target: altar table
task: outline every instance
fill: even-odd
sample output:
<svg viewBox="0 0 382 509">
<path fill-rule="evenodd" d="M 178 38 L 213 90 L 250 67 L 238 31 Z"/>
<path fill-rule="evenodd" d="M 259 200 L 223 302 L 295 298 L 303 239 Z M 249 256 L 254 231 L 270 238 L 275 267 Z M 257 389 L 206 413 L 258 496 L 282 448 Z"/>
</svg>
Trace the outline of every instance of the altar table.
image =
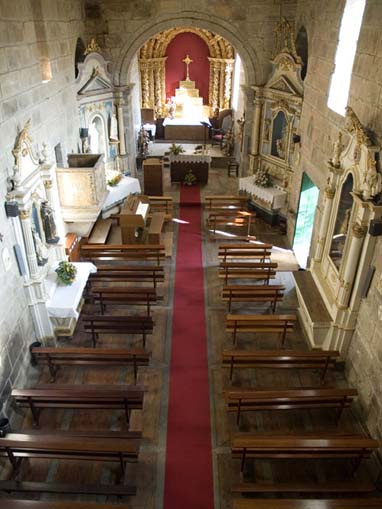
<svg viewBox="0 0 382 509">
<path fill-rule="evenodd" d="M 198 183 L 206 184 L 208 181 L 208 175 L 211 161 L 211 157 L 208 153 L 202 154 L 194 154 L 191 152 L 187 152 L 177 155 L 170 154 L 169 158 L 170 162 L 170 168 L 171 182 L 183 182 L 185 176 L 189 169 L 191 169 L 196 178 Z"/>
</svg>

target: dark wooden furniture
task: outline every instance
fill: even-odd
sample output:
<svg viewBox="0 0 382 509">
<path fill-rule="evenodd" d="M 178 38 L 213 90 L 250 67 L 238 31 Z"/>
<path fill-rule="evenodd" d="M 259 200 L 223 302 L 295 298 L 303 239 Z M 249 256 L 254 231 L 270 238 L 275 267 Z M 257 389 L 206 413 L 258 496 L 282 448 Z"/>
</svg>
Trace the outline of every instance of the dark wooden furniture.
<svg viewBox="0 0 382 509">
<path fill-rule="evenodd" d="M 287 332 L 291 332 L 297 319 L 296 315 L 238 315 L 228 314 L 226 317 L 226 332 L 232 333 L 232 340 L 235 345 L 237 341 L 237 334 L 245 332 L 266 334 L 267 333 L 276 333 L 280 335 L 280 341 L 282 346 L 284 344 Z"/>
<path fill-rule="evenodd" d="M 204 197 L 205 203 L 205 209 L 211 212 L 215 212 L 231 210 L 246 210 L 248 201 L 248 197 L 241 195 L 208 195 Z"/>
<path fill-rule="evenodd" d="M 148 196 L 142 195 L 138 197 L 142 200 L 140 201 L 149 203 L 150 207 L 149 212 L 149 216 L 156 212 L 163 212 L 165 215 L 165 221 L 171 221 L 173 217 L 173 198 L 169 196 Z"/>
<path fill-rule="evenodd" d="M 340 418 L 344 409 L 350 406 L 353 400 L 357 395 L 357 390 L 349 388 L 320 388 L 316 389 L 312 388 L 306 389 L 255 389 L 234 388 L 225 391 L 226 407 L 228 411 L 236 412 L 236 422 L 239 426 L 241 413 L 249 411 L 278 410 L 315 409 L 333 408 L 337 410 L 337 423 Z"/>
<path fill-rule="evenodd" d="M 241 210 L 234 211 L 236 210 L 231 211 L 227 210 L 222 212 L 211 212 L 208 216 L 206 222 L 206 226 L 212 230 L 212 234 L 216 237 L 216 231 L 218 228 L 228 226 L 228 227 L 243 228 L 243 233 L 242 237 L 248 238 L 250 234 L 251 222 L 252 218 L 256 216 L 249 212 Z"/>
<path fill-rule="evenodd" d="M 272 311 L 275 312 L 277 303 L 278 302 L 282 301 L 284 293 L 285 287 L 281 285 L 232 285 L 230 286 L 224 286 L 222 290 L 222 300 L 228 302 L 228 310 L 231 311 L 232 307 L 232 303 L 239 302 L 267 303 L 268 301 L 271 305 Z"/>
<path fill-rule="evenodd" d="M 233 174 L 234 176 L 238 177 L 239 175 L 239 163 L 234 159 L 230 159 L 228 162 L 227 168 L 228 172 L 228 177 L 230 177 L 233 172 Z"/>
<path fill-rule="evenodd" d="M 156 289 L 151 287 L 132 287 L 110 286 L 96 287 L 92 285 L 90 290 L 87 295 L 87 299 L 92 303 L 99 304 L 101 313 L 104 314 L 107 305 L 146 305 L 147 315 L 150 316 L 150 309 L 151 305 L 156 304 L 161 299 L 157 295 Z"/>
<path fill-rule="evenodd" d="M 226 262 L 228 258 L 232 259 L 236 259 L 243 260 L 241 259 L 263 260 L 269 260 L 271 255 L 272 245 L 259 243 L 258 244 L 252 243 L 236 243 L 232 244 L 223 244 L 219 246 L 218 253 L 219 258 L 222 258 L 222 262 Z"/>
<path fill-rule="evenodd" d="M 9 480 L 0 481 L 0 491 L 8 493 L 12 492 L 23 493 L 51 493 L 63 495 L 64 494 L 91 495 L 114 496 L 120 497 L 123 496 L 132 496 L 136 495 L 136 486 L 118 484 L 114 485 L 104 484 L 80 484 L 66 483 L 25 481 Z M 100 504 L 95 507 L 102 509 L 103 505 Z M 0 502 L 2 502 L 3 498 L 0 498 Z M 93 507 L 92 502 L 89 507 Z M 115 504 L 111 507 L 115 509 Z M 75 509 L 78 506 L 74 505 Z M 119 504 L 117 507 L 121 507 Z"/>
<path fill-rule="evenodd" d="M 275 278 L 276 276 L 277 263 L 267 262 L 268 261 L 248 262 L 220 262 L 219 267 L 219 277 L 224 279 L 226 286 L 230 279 L 239 280 L 245 280 L 264 281 L 267 285 L 270 279 Z"/>
<path fill-rule="evenodd" d="M 315 435 L 311 434 L 285 435 L 266 435 L 247 433 L 239 433 L 233 435 L 231 442 L 231 453 L 233 458 L 239 458 L 241 463 L 241 473 L 244 469 L 246 460 L 251 458 L 256 459 L 260 458 L 265 459 L 308 459 L 312 458 L 317 459 L 338 458 L 354 460 L 353 471 L 354 475 L 362 459 L 370 457 L 373 451 L 379 448 L 379 442 L 370 438 L 358 435 L 343 435 L 323 434 Z"/>
<path fill-rule="evenodd" d="M 0 500 L 3 505 L 4 509 L 117 509 L 131 509 L 131 504 L 118 504 L 118 507 L 115 503 L 85 502 L 79 502 L 71 500 L 65 501 L 56 501 L 48 500 L 50 501 L 36 500 L 19 500 L 15 499 L 1 498 Z M 70 491 L 66 491 L 63 493 L 70 493 Z"/>
<path fill-rule="evenodd" d="M 170 166 L 170 172 L 171 182 L 184 182 L 185 176 L 189 169 L 191 169 L 196 178 L 198 183 L 203 184 L 208 184 L 208 179 L 209 169 L 210 163 L 206 162 L 181 162 L 171 161 Z"/>
<path fill-rule="evenodd" d="M 107 238 L 110 232 L 112 225 L 112 219 L 98 219 L 94 226 L 88 239 L 89 244 L 104 244 L 107 242 Z"/>
<path fill-rule="evenodd" d="M 64 408 L 87 409 L 123 409 L 125 413 L 127 424 L 129 424 L 130 415 L 132 410 L 142 410 L 144 397 L 145 388 L 141 386 L 113 385 L 108 386 L 102 385 L 69 385 L 51 386 L 42 386 L 30 389 L 13 389 L 11 395 L 14 401 L 21 407 L 29 407 L 32 414 L 34 426 L 38 427 L 41 410 L 45 408 Z"/>
<path fill-rule="evenodd" d="M 137 461 L 139 449 L 139 439 L 133 439 L 119 436 L 111 431 L 102 434 L 86 435 L 70 435 L 69 433 L 61 434 L 56 430 L 53 435 L 46 432 L 42 434 L 12 433 L 6 435 L 0 442 L 0 455 L 7 457 L 13 468 L 14 475 L 18 473 L 24 458 L 43 459 L 60 459 L 116 462 L 120 464 L 122 475 L 125 471 L 125 462 L 130 461 Z"/>
<path fill-rule="evenodd" d="M 323 494 L 325 495 L 341 493 L 345 494 L 357 494 L 370 493 L 376 490 L 373 483 L 369 482 L 363 482 L 352 479 L 351 481 L 339 482 L 322 482 L 310 483 L 306 482 L 302 483 L 295 482 L 265 483 L 240 483 L 232 486 L 231 491 L 234 494 L 240 494 L 248 496 L 255 496 L 259 494 L 292 493 L 317 494 Z"/>
<path fill-rule="evenodd" d="M 164 270 L 163 266 L 145 265 L 126 265 L 118 263 L 117 264 L 101 265 L 97 265 L 97 272 L 89 275 L 89 280 L 90 285 L 102 283 L 129 282 L 151 282 L 154 288 L 156 288 L 158 283 L 164 281 Z"/>
<path fill-rule="evenodd" d="M 331 499 L 274 499 L 246 499 L 234 499 L 232 505 L 232 509 L 317 509 L 345 509 L 350 508 L 369 509 L 382 508 L 382 498 L 365 498 Z"/>
<path fill-rule="evenodd" d="M 149 243 L 154 244 L 162 242 L 161 236 L 165 221 L 165 212 L 154 212 L 151 217 L 150 224 L 148 230 L 148 239 Z"/>
<path fill-rule="evenodd" d="M 95 347 L 97 339 L 99 334 L 107 333 L 128 335 L 133 334 L 137 334 L 142 335 L 143 347 L 146 345 L 146 336 L 153 332 L 154 323 L 152 318 L 148 316 L 123 316 L 105 315 L 101 316 L 97 315 L 81 315 L 84 331 L 91 334 L 93 347 Z"/>
<path fill-rule="evenodd" d="M 68 257 L 68 261 L 73 262 L 79 262 L 80 260 L 80 240 L 77 234 L 75 233 L 68 233 L 65 237 L 65 253 Z"/>
<path fill-rule="evenodd" d="M 144 193 L 148 195 L 154 195 L 159 196 L 163 195 L 163 185 L 162 162 L 160 159 L 154 158 L 149 158 L 143 161 L 143 175 Z"/>
<path fill-rule="evenodd" d="M 130 349 L 96 348 L 73 347 L 63 348 L 40 347 L 32 347 L 31 352 L 32 358 L 35 363 L 48 366 L 51 377 L 51 381 L 55 381 L 57 372 L 61 366 L 104 367 L 127 366 L 132 366 L 134 371 L 134 379 L 137 380 L 138 367 L 149 365 L 151 353 L 143 349 Z"/>
<path fill-rule="evenodd" d="M 267 369 L 317 369 L 322 370 L 321 379 L 321 383 L 323 383 L 328 369 L 335 367 L 336 361 L 340 355 L 338 351 L 315 350 L 308 351 L 292 350 L 276 351 L 278 350 L 256 350 L 252 351 L 242 350 L 224 350 L 222 356 L 222 361 L 223 367 L 230 369 L 230 379 L 232 380 L 234 368 Z"/>
<path fill-rule="evenodd" d="M 160 266 L 161 261 L 165 259 L 165 246 L 161 244 L 135 244 L 131 245 L 127 244 L 115 245 L 102 245 L 86 244 L 81 247 L 81 255 L 82 259 L 100 263 L 120 261 L 121 262 L 126 261 L 155 262 Z"/>
</svg>

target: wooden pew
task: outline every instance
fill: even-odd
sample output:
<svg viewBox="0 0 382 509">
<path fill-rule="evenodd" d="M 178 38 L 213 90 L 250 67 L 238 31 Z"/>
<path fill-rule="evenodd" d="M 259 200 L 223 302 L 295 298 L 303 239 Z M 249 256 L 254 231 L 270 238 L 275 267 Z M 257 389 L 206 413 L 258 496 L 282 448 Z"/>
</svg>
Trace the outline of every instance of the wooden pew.
<svg viewBox="0 0 382 509">
<path fill-rule="evenodd" d="M 58 369 L 62 366 L 100 367 L 129 366 L 133 366 L 134 374 L 134 380 L 137 380 L 138 367 L 143 366 L 148 366 L 151 354 L 143 349 L 130 349 L 96 348 L 73 347 L 63 348 L 41 347 L 32 347 L 31 352 L 32 358 L 34 362 L 40 365 L 47 365 L 49 369 L 51 377 L 51 381 L 55 381 Z"/>
<path fill-rule="evenodd" d="M 151 217 L 150 224 L 148 230 L 148 241 L 153 244 L 160 243 L 161 239 L 161 235 L 163 228 L 165 220 L 165 212 L 154 212 Z"/>
<path fill-rule="evenodd" d="M 293 331 L 294 322 L 298 319 L 295 315 L 260 315 L 228 314 L 226 317 L 226 332 L 232 333 L 232 340 L 235 345 L 237 341 L 237 334 L 241 332 L 262 333 L 275 333 L 280 334 L 280 341 L 282 346 L 284 344 L 287 332 Z"/>
<path fill-rule="evenodd" d="M 103 333 L 124 334 L 142 334 L 143 347 L 145 347 L 147 334 L 152 334 L 154 323 L 151 317 L 147 316 L 121 316 L 105 315 L 101 316 L 97 315 L 82 315 L 81 319 L 84 327 L 84 331 L 92 335 L 92 340 L 93 346 L 95 348 L 98 335 Z"/>
<path fill-rule="evenodd" d="M 86 297 L 93 303 L 100 305 L 101 314 L 104 314 L 107 305 L 145 305 L 147 310 L 147 316 L 150 316 L 150 306 L 157 303 L 162 297 L 158 297 L 155 288 L 139 287 L 112 287 L 108 286 L 102 287 L 98 287 L 92 286 Z"/>
<path fill-rule="evenodd" d="M 112 219 L 98 219 L 94 226 L 88 239 L 88 243 L 93 244 L 105 244 L 106 242 L 112 226 Z"/>
<path fill-rule="evenodd" d="M 333 408 L 337 409 L 337 424 L 342 414 L 343 410 L 351 405 L 353 398 L 357 396 L 357 390 L 350 388 L 321 388 L 317 389 L 313 388 L 274 389 L 255 389 L 233 388 L 225 391 L 226 407 L 227 411 L 236 412 L 236 424 L 240 425 L 240 417 L 242 412 L 250 411 L 279 410 L 314 409 Z"/>
<path fill-rule="evenodd" d="M 165 221 L 171 221 L 173 217 L 173 198 L 169 196 L 149 196 L 141 195 L 140 198 L 142 202 L 148 201 L 150 206 L 149 215 L 150 217 L 150 213 L 161 212 L 165 214 L 164 217 Z"/>
<path fill-rule="evenodd" d="M 13 492 L 22 493 L 51 493 L 63 495 L 64 494 L 89 495 L 115 496 L 119 497 L 124 496 L 132 496 L 136 495 L 136 487 L 131 485 L 124 485 L 118 484 L 114 485 L 110 484 L 82 484 L 67 483 L 45 482 L 6 480 L 0 480 L 0 491 L 9 493 Z M 102 505 L 97 505 L 97 507 L 102 508 Z M 111 508 L 116 509 L 115 504 Z M 3 500 L 0 496 L 0 502 Z M 117 508 L 121 507 L 119 504 Z"/>
<path fill-rule="evenodd" d="M 161 261 L 165 259 L 165 246 L 161 244 L 124 244 L 110 245 L 85 244 L 81 246 L 81 259 L 88 260 L 94 262 L 102 262 L 128 261 L 151 262 L 153 261 L 160 265 Z"/>
<path fill-rule="evenodd" d="M 239 195 L 208 195 L 204 197 L 205 203 L 205 208 L 210 211 L 214 211 L 239 210 L 244 210 L 247 208 L 248 198 L 247 196 Z"/>
<path fill-rule="evenodd" d="M 340 355 L 338 351 L 318 350 L 305 351 L 295 350 L 286 350 L 282 351 L 274 350 L 256 350 L 252 351 L 242 350 L 224 350 L 222 356 L 222 367 L 230 369 L 230 380 L 232 380 L 234 368 L 245 368 L 256 369 L 260 368 L 273 369 L 317 369 L 322 370 L 321 379 L 321 383 L 323 383 L 328 369 L 335 367 L 336 361 Z"/>
<path fill-rule="evenodd" d="M 131 504 L 120 504 L 100 502 L 81 502 L 70 500 L 66 501 L 38 500 L 22 500 L 5 498 L 1 498 L 0 501 L 2 502 L 4 509 L 117 509 L 131 509 Z"/>
<path fill-rule="evenodd" d="M 222 226 L 236 227 L 245 228 L 245 233 L 244 238 L 248 238 L 250 234 L 251 222 L 252 218 L 255 217 L 255 214 L 241 210 L 233 211 L 215 212 L 211 212 L 208 216 L 206 222 L 206 226 L 212 230 L 212 234 L 216 236 L 216 229 Z"/>
<path fill-rule="evenodd" d="M 247 496 L 255 496 L 261 494 L 293 493 L 316 494 L 327 495 L 340 493 L 345 494 L 365 494 L 375 491 L 375 487 L 373 483 L 369 482 L 363 482 L 352 479 L 351 481 L 325 482 L 289 482 L 271 483 L 267 482 L 247 483 L 239 483 L 232 486 L 231 491 L 235 495 L 239 494 Z"/>
<path fill-rule="evenodd" d="M 285 287 L 281 285 L 232 285 L 228 286 L 224 286 L 222 290 L 222 300 L 228 302 L 228 310 L 231 311 L 233 302 L 259 302 L 264 303 L 269 302 L 271 303 L 272 311 L 275 312 L 277 303 L 278 302 L 282 301 L 284 293 Z"/>
<path fill-rule="evenodd" d="M 14 475 L 18 473 L 24 458 L 41 459 L 72 460 L 97 461 L 116 462 L 120 464 L 122 474 L 125 474 L 125 462 L 130 461 L 137 461 L 139 449 L 139 440 L 119 436 L 108 429 L 107 433 L 90 435 L 70 435 L 69 433 L 61 434 L 56 430 L 54 434 L 46 432 L 42 434 L 10 433 L 0 441 L 0 455 L 7 457 L 13 468 Z"/>
<path fill-rule="evenodd" d="M 219 246 L 218 255 L 224 262 L 229 258 L 244 259 L 265 260 L 269 260 L 271 255 L 271 251 L 274 245 L 263 243 L 256 244 L 254 243 L 238 243 L 236 244 L 223 244 Z"/>
<path fill-rule="evenodd" d="M 115 385 L 63 385 L 59 386 L 41 386 L 29 389 L 13 389 L 11 393 L 12 398 L 18 406 L 30 408 L 32 414 L 34 426 L 38 427 L 41 410 L 47 408 L 105 409 L 121 409 L 125 411 L 126 421 L 129 426 L 130 415 L 132 410 L 142 410 L 145 388 L 141 386 Z"/>
<path fill-rule="evenodd" d="M 165 278 L 164 273 L 164 269 L 162 265 L 156 266 L 130 265 L 120 264 L 100 265 L 96 263 L 98 272 L 90 274 L 89 279 L 90 284 L 104 282 L 108 283 L 123 282 L 152 282 L 153 287 L 156 288 L 159 282 L 163 282 Z"/>
<path fill-rule="evenodd" d="M 268 262 L 221 262 L 219 265 L 219 278 L 223 278 L 226 286 L 230 279 L 240 280 L 247 280 L 264 281 L 267 285 L 271 279 L 276 277 L 276 270 L 279 264 Z"/>
<path fill-rule="evenodd" d="M 232 435 L 231 446 L 231 453 L 233 458 L 239 458 L 241 462 L 241 467 L 240 471 L 243 472 L 247 458 L 278 459 L 306 459 L 313 458 L 315 459 L 340 458 L 344 459 L 349 458 L 356 460 L 354 462 L 353 474 L 355 473 L 362 459 L 370 457 L 373 451 L 379 448 L 379 442 L 370 438 L 358 435 L 311 434 L 281 435 L 265 435 L 249 433 L 240 433 Z"/>
<path fill-rule="evenodd" d="M 279 499 L 275 498 L 269 499 L 234 499 L 232 505 L 232 509 L 318 509 L 345 509 L 349 508 L 368 509 L 382 508 L 382 498 L 360 498 L 327 499 Z"/>
</svg>

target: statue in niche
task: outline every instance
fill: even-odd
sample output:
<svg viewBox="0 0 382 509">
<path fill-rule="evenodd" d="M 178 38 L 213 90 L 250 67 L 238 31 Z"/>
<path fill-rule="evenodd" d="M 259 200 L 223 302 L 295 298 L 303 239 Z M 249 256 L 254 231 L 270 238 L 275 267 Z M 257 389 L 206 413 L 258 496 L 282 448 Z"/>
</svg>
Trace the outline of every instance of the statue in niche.
<svg viewBox="0 0 382 509">
<path fill-rule="evenodd" d="M 340 166 L 340 156 L 342 152 L 344 147 L 342 141 L 342 135 L 341 131 L 339 131 L 337 140 L 334 144 L 333 152 L 333 156 L 331 160 L 332 165 L 337 168 Z"/>
<path fill-rule="evenodd" d="M 285 115 L 283 111 L 279 111 L 275 118 L 273 119 L 272 136 L 271 151 L 271 155 L 277 157 L 281 159 L 285 159 L 287 154 L 288 142 L 288 126 Z"/>
<path fill-rule="evenodd" d="M 282 130 L 281 138 L 276 140 L 276 144 L 277 152 L 278 156 L 282 159 L 285 159 L 286 155 L 286 138 L 287 134 L 286 130 L 286 126 L 284 126 Z"/>
<path fill-rule="evenodd" d="M 45 246 L 41 240 L 39 234 L 38 234 L 34 225 L 32 225 L 31 229 L 36 253 L 37 261 L 38 265 L 41 266 L 45 265 L 47 263 L 49 255 L 48 249 Z"/>
<path fill-rule="evenodd" d="M 113 111 L 110 123 L 110 141 L 115 142 L 119 140 L 118 133 L 118 124 L 116 115 L 115 111 Z"/>
<path fill-rule="evenodd" d="M 364 200 L 368 200 L 374 197 L 381 192 L 382 188 L 381 174 L 378 173 L 376 169 L 376 160 L 369 155 L 368 158 L 368 164 L 367 169 L 364 174 L 363 182 L 361 188 L 362 193 L 362 197 Z"/>
<path fill-rule="evenodd" d="M 48 201 L 42 201 L 41 204 L 41 216 L 45 237 L 47 244 L 55 244 L 59 241 L 59 237 L 55 234 L 57 233 L 53 210 L 50 205 Z"/>
</svg>

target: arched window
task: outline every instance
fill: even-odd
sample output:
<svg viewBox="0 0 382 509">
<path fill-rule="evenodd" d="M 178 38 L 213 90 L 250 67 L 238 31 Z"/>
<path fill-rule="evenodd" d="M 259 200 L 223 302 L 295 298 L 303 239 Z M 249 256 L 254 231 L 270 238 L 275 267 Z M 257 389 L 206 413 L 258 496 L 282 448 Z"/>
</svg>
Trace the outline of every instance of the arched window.
<svg viewBox="0 0 382 509">
<path fill-rule="evenodd" d="M 75 78 L 77 78 L 79 70 L 78 69 L 78 64 L 84 61 L 85 57 L 84 53 L 86 48 L 85 47 L 84 43 L 81 38 L 78 38 L 77 40 L 75 54 Z"/>
<path fill-rule="evenodd" d="M 302 62 L 301 77 L 303 81 L 307 73 L 308 65 L 308 38 L 306 29 L 302 26 L 298 32 L 295 45 L 296 45 L 296 50 L 299 57 L 301 58 Z"/>
<path fill-rule="evenodd" d="M 337 49 L 335 59 L 335 67 L 330 84 L 328 100 L 328 107 L 341 115 L 345 116 L 345 109 L 347 105 L 350 87 L 351 77 L 358 39 L 360 31 L 366 0 L 347 0 L 342 18 Z"/>
</svg>

